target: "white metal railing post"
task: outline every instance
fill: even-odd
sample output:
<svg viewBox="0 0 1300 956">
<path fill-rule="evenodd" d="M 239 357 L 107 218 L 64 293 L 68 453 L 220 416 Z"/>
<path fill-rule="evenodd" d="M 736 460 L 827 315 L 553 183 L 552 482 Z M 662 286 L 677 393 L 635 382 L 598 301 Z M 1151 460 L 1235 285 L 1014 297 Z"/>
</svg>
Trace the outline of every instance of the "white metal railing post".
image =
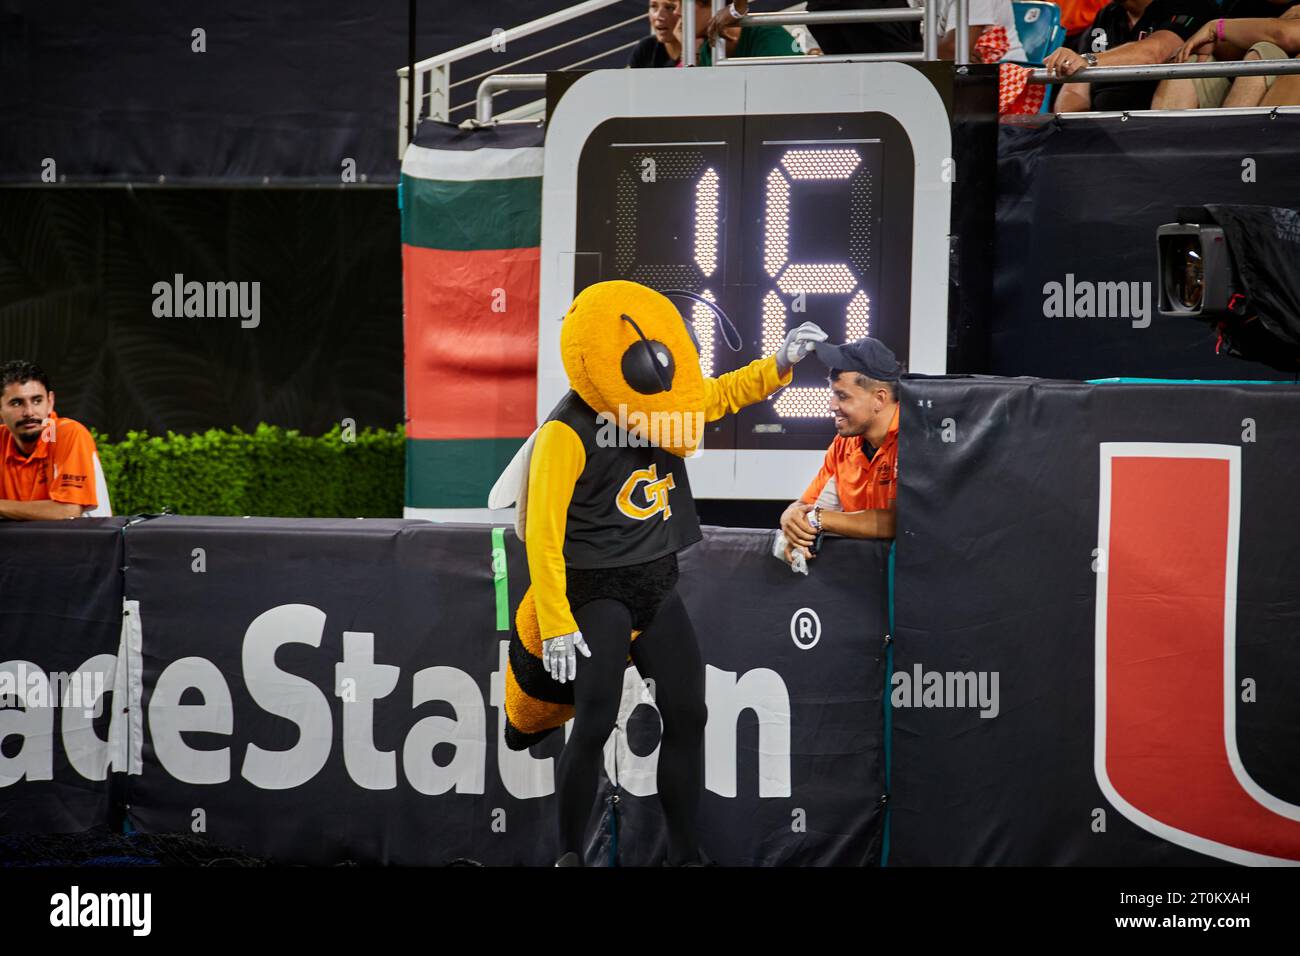
<svg viewBox="0 0 1300 956">
<path fill-rule="evenodd" d="M 721 63 L 726 57 L 726 40 L 720 30 L 714 42 L 712 53 L 712 61 L 715 65 Z M 712 0 L 712 12 L 715 17 L 721 12 L 728 0 Z"/>
<path fill-rule="evenodd" d="M 923 47 L 924 59 L 928 61 L 936 60 L 938 56 L 937 29 L 937 3 L 943 0 L 925 0 L 923 11 Z"/>
<path fill-rule="evenodd" d="M 682 27 L 682 64 L 686 67 L 692 67 L 696 65 L 696 41 L 695 36 L 696 24 L 694 0 L 681 0 L 680 4 L 681 12 L 680 18 Z"/>
<path fill-rule="evenodd" d="M 443 122 L 450 121 L 451 102 L 450 97 L 450 64 L 443 63 L 433 67 L 428 73 L 429 89 L 428 95 L 429 103 L 428 114 L 430 118 Z"/>
<path fill-rule="evenodd" d="M 966 64 L 970 62 L 969 11 L 969 0 L 955 0 L 956 6 L 956 29 L 954 59 L 957 64 Z"/>
<path fill-rule="evenodd" d="M 409 100 L 411 88 L 410 70 L 399 71 L 399 88 L 398 155 L 399 161 L 404 155 L 408 137 L 408 125 L 407 120 L 409 113 Z"/>
<path fill-rule="evenodd" d="M 422 118 L 426 115 L 424 102 L 425 74 L 417 70 L 414 79 L 412 94 L 414 98 L 414 117 L 410 132 L 413 138 Z"/>
</svg>

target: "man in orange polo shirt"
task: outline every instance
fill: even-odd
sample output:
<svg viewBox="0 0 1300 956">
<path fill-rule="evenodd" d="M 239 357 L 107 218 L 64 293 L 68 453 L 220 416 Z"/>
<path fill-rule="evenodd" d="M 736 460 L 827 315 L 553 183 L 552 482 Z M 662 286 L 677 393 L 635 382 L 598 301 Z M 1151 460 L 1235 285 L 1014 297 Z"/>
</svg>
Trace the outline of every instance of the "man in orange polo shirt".
<svg viewBox="0 0 1300 956">
<path fill-rule="evenodd" d="M 49 520 L 78 517 L 97 506 L 94 463 L 95 443 L 89 431 L 77 421 L 58 417 L 54 411 L 54 392 L 50 389 L 48 377 L 39 366 L 23 361 L 13 361 L 0 365 L 0 417 L 5 427 L 0 432 L 0 518 L 14 520 Z"/>
<path fill-rule="evenodd" d="M 788 507 L 781 518 L 781 529 L 789 543 L 786 554 L 788 561 L 797 547 L 806 558 L 813 556 L 809 550 L 819 532 L 857 538 L 893 538 L 895 533 L 895 504 L 897 495 L 899 406 L 898 385 L 902 370 L 893 352 L 877 339 L 866 338 L 840 346 L 819 342 L 813 347 L 818 359 L 830 368 L 831 401 L 837 435 L 828 449 L 822 466 L 801 498 Z"/>
</svg>

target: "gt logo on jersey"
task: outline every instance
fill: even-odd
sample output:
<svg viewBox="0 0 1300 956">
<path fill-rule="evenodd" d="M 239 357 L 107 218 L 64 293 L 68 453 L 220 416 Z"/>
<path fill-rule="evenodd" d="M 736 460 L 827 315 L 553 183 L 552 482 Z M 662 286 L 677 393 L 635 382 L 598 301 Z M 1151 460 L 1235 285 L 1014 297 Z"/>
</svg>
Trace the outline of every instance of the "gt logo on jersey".
<svg viewBox="0 0 1300 956">
<path fill-rule="evenodd" d="M 647 468 L 634 470 L 621 487 L 616 498 L 617 507 L 624 515 L 637 520 L 646 520 L 661 512 L 664 520 L 668 519 L 672 512 L 668 502 L 669 491 L 676 486 L 671 471 L 661 479 L 657 478 L 656 465 L 652 464 Z M 647 505 L 636 504 L 633 500 L 633 492 L 642 485 L 642 494 Z"/>
</svg>

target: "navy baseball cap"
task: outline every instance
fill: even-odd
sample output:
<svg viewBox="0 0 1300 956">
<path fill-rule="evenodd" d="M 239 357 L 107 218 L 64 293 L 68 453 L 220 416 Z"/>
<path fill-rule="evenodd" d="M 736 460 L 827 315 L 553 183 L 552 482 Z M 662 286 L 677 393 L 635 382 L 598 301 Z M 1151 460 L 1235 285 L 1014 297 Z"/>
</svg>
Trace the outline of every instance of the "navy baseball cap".
<svg viewBox="0 0 1300 956">
<path fill-rule="evenodd" d="M 816 356 L 827 368 L 859 372 L 879 381 L 896 381 L 901 377 L 902 369 L 893 352 L 878 339 L 868 337 L 838 346 L 825 342 L 816 342 L 813 347 Z"/>
</svg>

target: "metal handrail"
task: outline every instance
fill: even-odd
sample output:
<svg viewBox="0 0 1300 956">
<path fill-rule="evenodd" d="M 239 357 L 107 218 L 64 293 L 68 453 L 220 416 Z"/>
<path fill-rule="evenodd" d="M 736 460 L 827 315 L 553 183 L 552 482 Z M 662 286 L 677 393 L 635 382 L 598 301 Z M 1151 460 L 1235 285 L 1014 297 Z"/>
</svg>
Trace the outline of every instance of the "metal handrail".
<svg viewBox="0 0 1300 956">
<path fill-rule="evenodd" d="M 724 66 L 737 66 L 770 65 L 781 63 L 810 65 L 832 63 L 877 62 L 922 62 L 926 59 L 923 51 L 903 51 L 865 54 L 844 54 L 801 57 L 731 57 L 718 64 Z"/>
<path fill-rule="evenodd" d="M 1179 118 L 1183 119 L 1192 118 L 1204 120 L 1227 115 L 1254 115 L 1272 117 L 1280 115 L 1300 115 L 1300 106 L 1274 106 L 1272 107 L 1227 107 L 1161 110 L 1107 111 L 1084 111 L 1023 118 L 1032 121 L 1038 119 L 1069 121 L 1085 120 L 1114 119 L 1125 121 L 1131 118 Z"/>
<path fill-rule="evenodd" d="M 681 0 L 679 17 L 682 29 L 682 65 L 687 68 L 696 66 L 696 30 L 695 5 L 693 0 Z"/>
<path fill-rule="evenodd" d="M 544 88 L 544 74 L 507 74 L 497 69 L 450 82 L 449 65 L 465 58 L 614 5 L 622 0 L 587 0 L 576 5 L 417 62 L 413 78 L 408 67 L 398 69 L 400 115 L 405 115 L 413 97 L 417 122 L 422 115 L 425 98 L 431 103 L 428 115 L 446 120 L 453 111 L 469 106 L 471 101 L 450 105 L 450 90 L 481 79 L 474 101 L 477 123 L 493 121 L 493 96 L 500 91 Z M 746 14 L 740 21 L 741 26 L 777 25 L 806 27 L 818 23 L 861 23 L 922 22 L 923 50 L 879 54 L 825 55 L 805 61 L 801 56 L 726 58 L 724 38 L 716 39 L 713 60 L 716 65 L 814 62 L 821 63 L 893 61 L 912 62 L 938 59 L 938 5 L 945 0 L 932 0 L 922 7 L 808 12 L 799 10 Z M 968 0 L 955 0 L 957 16 L 956 61 L 965 63 L 969 57 L 969 31 L 961 28 L 969 21 Z M 640 14 L 582 37 L 561 43 L 505 65 L 510 68 L 633 23 Z M 695 37 L 695 5 L 687 0 L 682 8 L 682 36 Z M 569 70 L 635 46 L 635 40 L 563 67 Z M 695 64 L 697 43 L 683 43 L 683 65 Z M 399 155 L 405 150 L 408 132 L 405 124 L 399 124 Z M 716 14 L 726 0 L 712 0 L 710 7 Z"/>
<path fill-rule="evenodd" d="M 923 5 L 922 35 L 924 60 L 931 61 L 938 59 L 938 19 L 937 2 L 928 1 Z M 965 2 L 965 0 L 958 0 L 958 2 Z"/>
<path fill-rule="evenodd" d="M 954 63 L 962 64 L 970 63 L 969 8 L 968 0 L 957 0 L 956 7 Z"/>
<path fill-rule="evenodd" d="M 415 63 L 417 73 L 493 49 L 494 45 L 522 38 L 587 14 L 593 13 L 618 3 L 623 0 L 586 0 L 584 2 L 506 30 L 499 34 L 480 39 Z M 397 71 L 397 76 L 405 78 L 409 69 L 404 66 Z"/>
<path fill-rule="evenodd" d="M 773 12 L 765 13 L 747 13 L 740 21 L 740 26 L 781 25 L 802 25 L 918 21 L 924 17 L 922 8 L 905 7 L 866 10 Z"/>
<path fill-rule="evenodd" d="M 726 38 L 720 31 L 714 41 L 712 56 L 712 62 L 717 63 L 726 58 Z M 716 16 L 722 9 L 724 5 L 729 0 L 712 0 L 711 7 L 712 13 Z"/>
<path fill-rule="evenodd" d="M 917 61 L 938 59 L 937 5 L 944 0 L 933 0 L 919 8 L 909 7 L 864 10 L 808 11 L 757 13 L 747 13 L 738 21 L 742 27 L 768 25 L 790 26 L 798 25 L 909 22 L 922 21 L 923 50 L 920 55 L 913 55 L 911 51 L 901 53 L 857 55 L 847 62 L 860 61 L 866 56 L 881 60 Z M 969 62 L 969 38 L 964 30 L 958 29 L 956 50 L 957 62 Z M 796 59 L 788 57 L 748 57 L 729 59 L 743 61 L 743 66 Z M 969 0 L 956 0 L 959 29 L 969 18 Z M 723 48 L 721 55 L 714 54 L 714 63 L 719 66 L 728 61 Z M 835 57 L 817 57 L 818 62 L 846 62 Z M 690 62 L 685 61 L 687 52 L 684 48 L 683 55 L 686 66 L 695 64 L 692 50 Z M 688 24 L 683 21 L 683 37 L 687 35 Z M 713 0 L 714 9 L 720 9 L 720 0 Z"/>
<path fill-rule="evenodd" d="M 493 115 L 493 96 L 498 92 L 509 90 L 544 89 L 546 82 L 546 74 L 497 74 L 485 78 L 480 84 L 476 97 L 476 121 L 482 125 L 491 123 Z"/>
<path fill-rule="evenodd" d="M 644 18 L 643 12 L 582 36 L 577 37 L 513 61 L 507 66 L 514 67 L 527 62 L 626 26 Z M 450 89 L 500 73 L 500 66 L 475 75 L 451 82 Z M 635 45 L 637 40 L 597 55 L 595 58 Z"/>
<path fill-rule="evenodd" d="M 585 65 L 593 60 L 597 59 L 635 47 L 641 41 L 637 40 L 622 45 L 603 52 L 566 65 L 560 68 L 563 71 L 576 69 Z"/>
<path fill-rule="evenodd" d="M 613 6 L 623 0 L 584 0 L 584 1 L 493 35 L 487 36 L 415 63 L 413 78 L 408 64 L 396 70 L 399 91 L 398 156 L 403 156 L 408 140 L 407 116 L 413 100 L 415 124 L 426 116 L 447 120 L 455 108 L 451 103 L 450 67 L 455 63 L 468 57 L 489 51 L 504 43 L 509 43 Z M 517 64 L 511 63 L 494 66 L 495 71 Z"/>
<path fill-rule="evenodd" d="M 454 106 L 450 110 L 455 111 L 472 105 L 476 107 L 476 123 L 483 122 L 504 121 L 507 116 L 518 114 L 531 121 L 537 112 L 536 103 L 524 104 L 499 117 L 489 106 L 488 119 L 480 121 L 478 117 L 478 93 L 475 100 L 468 100 Z M 560 72 L 579 68 L 590 62 L 634 47 L 640 41 L 632 41 L 561 67 Z M 482 74 L 479 76 L 537 76 L 543 74 Z M 530 84 L 523 84 L 516 89 L 531 89 L 536 87 Z M 499 87 L 495 92 L 504 89 Z"/>
<path fill-rule="evenodd" d="M 1206 77 L 1226 77 L 1300 74 L 1300 60 L 1211 61 L 1176 64 L 1153 64 L 1106 67 L 1086 67 L 1067 77 L 1051 74 L 1044 68 L 1034 69 L 1030 75 L 1029 82 L 1044 85 L 1084 82 L 1129 82 Z"/>
</svg>

